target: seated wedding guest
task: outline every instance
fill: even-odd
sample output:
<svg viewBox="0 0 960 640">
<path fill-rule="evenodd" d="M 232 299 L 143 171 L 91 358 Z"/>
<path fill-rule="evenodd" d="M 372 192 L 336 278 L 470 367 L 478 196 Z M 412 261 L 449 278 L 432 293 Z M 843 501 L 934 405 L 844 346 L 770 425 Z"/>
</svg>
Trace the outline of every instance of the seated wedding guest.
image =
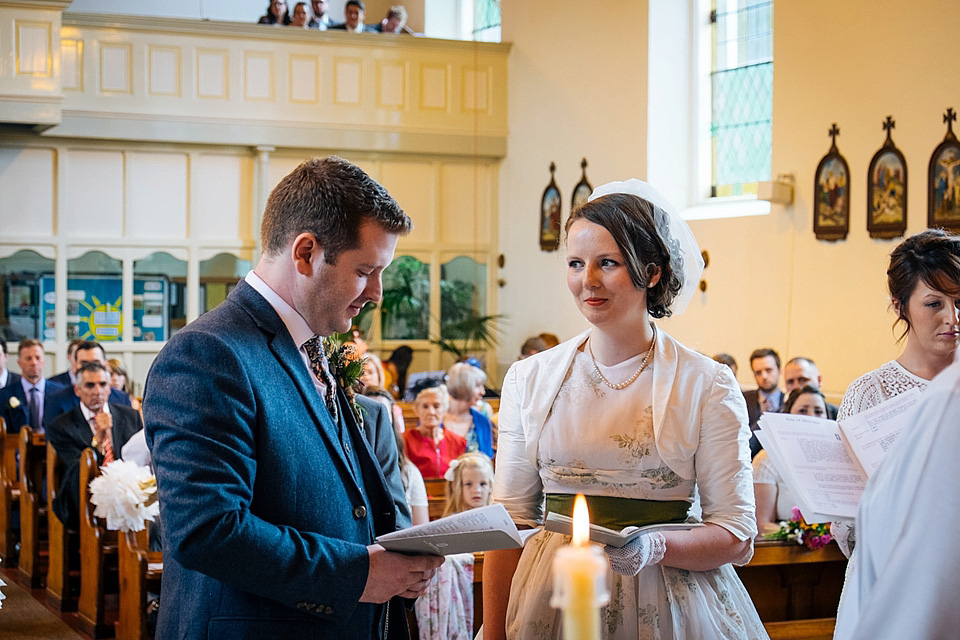
<svg viewBox="0 0 960 640">
<path fill-rule="evenodd" d="M 395 399 L 400 400 L 404 395 L 406 388 L 408 371 L 412 361 L 413 353 L 412 348 L 406 345 L 401 345 L 395 349 L 387 360 L 383 362 L 385 375 L 383 387 L 389 391 Z"/>
<path fill-rule="evenodd" d="M 730 369 L 680 344 L 650 320 L 684 311 L 696 288 L 703 265 L 695 238 L 677 211 L 646 182 L 632 180 L 603 185 L 569 217 L 565 225 L 566 281 L 576 306 L 591 328 L 554 348 L 513 364 L 506 375 L 501 403 L 494 501 L 503 504 L 517 525 L 536 528 L 550 511 L 570 516 L 575 493 L 586 493 L 591 522 L 612 528 L 668 522 L 703 520 L 704 526 L 688 530 L 646 533 L 621 549 L 605 548 L 614 572 L 608 585 L 615 599 L 605 610 L 604 638 L 642 638 L 666 635 L 675 640 L 715 640 L 731 638 L 769 638 L 750 598 L 731 564 L 750 561 L 756 529 L 745 402 Z M 562 637 L 562 615 L 550 605 L 554 554 L 569 542 L 569 537 L 541 529 L 520 549 L 485 552 L 483 589 L 484 639 Z"/>
<path fill-rule="evenodd" d="M 308 17 L 307 6 L 305 2 L 298 2 L 295 6 L 293 12 L 293 16 L 289 24 L 290 27 L 308 28 Z"/>
<path fill-rule="evenodd" d="M 289 25 L 291 21 L 285 0 L 270 0 L 268 5 L 266 14 L 259 19 L 258 24 L 267 24 L 277 26 L 284 26 Z"/>
<path fill-rule="evenodd" d="M 772 348 L 759 348 L 752 352 L 749 359 L 751 369 L 758 387 L 757 389 L 742 391 L 746 404 L 748 413 L 748 422 L 751 433 L 757 429 L 759 417 L 765 411 L 778 412 L 784 400 L 784 394 L 779 387 L 781 364 L 780 355 Z M 756 436 L 751 436 L 750 442 L 751 456 L 755 456 L 762 446 Z"/>
<path fill-rule="evenodd" d="M 547 349 L 547 346 L 543 339 L 538 336 L 534 336 L 527 339 L 521 346 L 519 360 L 521 360 Z"/>
<path fill-rule="evenodd" d="M 311 0 L 311 17 L 308 23 L 308 28 L 322 30 L 327 30 L 331 24 L 327 13 L 329 4 L 328 0 Z"/>
<path fill-rule="evenodd" d="M 73 387 L 76 381 L 75 373 L 77 366 L 75 366 L 75 354 L 78 345 L 85 341 L 80 339 L 74 339 L 69 342 L 66 355 L 69 369 L 51 377 L 48 379 L 62 386 Z"/>
<path fill-rule="evenodd" d="M 754 489 L 758 529 L 761 535 L 768 532 L 771 527 L 776 528 L 779 522 L 790 519 L 793 507 L 798 505 L 765 450 L 761 450 L 753 459 Z M 826 400 L 817 386 L 807 385 L 790 391 L 782 412 L 792 414 L 805 415 L 821 418 L 827 418 Z"/>
<path fill-rule="evenodd" d="M 403 435 L 406 455 L 416 466 L 424 478 L 438 478 L 443 476 L 452 460 L 466 452 L 467 442 L 463 437 L 444 428 L 443 419 L 449 407 L 449 397 L 445 388 L 441 386 L 427 388 L 419 392 L 414 401 L 414 410 L 418 419 L 417 428 L 406 430 Z"/>
<path fill-rule="evenodd" d="M 399 34 L 407 32 L 405 28 L 407 19 L 407 12 L 404 6 L 403 5 L 393 6 L 388 10 L 384 19 L 377 25 L 373 29 L 378 32 L 388 34 Z"/>
<path fill-rule="evenodd" d="M 380 390 L 384 390 L 385 376 L 383 364 L 377 355 L 368 351 L 365 356 L 363 373 L 359 380 L 362 385 L 362 391 L 365 392 L 367 388 L 371 388 Z M 402 433 L 404 429 L 403 410 L 393 401 L 390 408 L 393 422 L 400 425 L 399 432 Z"/>
<path fill-rule="evenodd" d="M 546 345 L 547 349 L 554 347 L 560 344 L 559 339 L 555 334 L 546 332 L 544 332 L 539 334 L 538 338 L 539 337 L 543 340 Z"/>
<path fill-rule="evenodd" d="M 840 404 L 837 420 L 841 421 L 911 389 L 925 390 L 930 381 L 954 361 L 960 341 L 958 330 L 957 308 L 960 303 L 960 237 L 938 229 L 931 229 L 905 239 L 891 253 L 886 276 L 892 309 L 897 316 L 894 327 L 902 323 L 903 330 L 897 341 L 907 341 L 900 356 L 855 380 L 849 386 Z M 837 520 L 831 524 L 831 533 L 849 559 L 836 625 L 835 639 L 842 640 L 852 637 L 856 616 L 853 612 L 859 599 L 858 583 L 850 578 L 858 561 L 855 549 L 856 532 L 853 520 Z M 849 598 L 853 606 L 845 606 Z"/>
<path fill-rule="evenodd" d="M 0 337 L 0 389 L 19 381 L 20 375 L 10 371 L 7 366 L 8 356 L 8 349 L 6 340 Z"/>
<path fill-rule="evenodd" d="M 69 411 L 80 404 L 80 398 L 75 391 L 76 385 L 62 388 L 49 396 L 49 411 L 44 412 L 44 428 L 48 427 L 50 422 L 61 414 Z M 83 364 L 90 362 L 98 362 L 106 367 L 107 361 L 103 347 L 98 342 L 86 340 L 80 342 L 75 349 L 74 360 L 74 371 L 78 371 Z M 131 397 L 123 391 L 109 387 L 109 403 L 132 407 Z"/>
<path fill-rule="evenodd" d="M 466 439 L 468 452 L 480 451 L 488 456 L 493 457 L 493 438 L 491 420 L 473 406 L 483 399 L 486 374 L 480 369 L 468 363 L 456 363 L 449 369 L 446 383 L 450 398 L 449 407 L 443 420 L 444 428 Z"/>
<path fill-rule="evenodd" d="M 131 407 L 137 410 L 140 410 L 140 402 L 136 397 L 134 393 L 134 385 L 132 380 L 129 376 L 125 365 L 122 360 L 115 358 L 111 358 L 107 362 L 111 375 L 111 387 L 127 394 L 130 399 Z"/>
<path fill-rule="evenodd" d="M 790 394 L 793 390 L 806 385 L 810 385 L 819 389 L 822 388 L 822 377 L 815 362 L 809 358 L 799 356 L 791 359 L 784 365 L 783 370 L 785 393 Z M 837 417 L 838 407 L 828 402 L 826 403 L 827 417 L 834 421 Z"/>
<path fill-rule="evenodd" d="M 123 447 L 134 434 L 144 428 L 139 412 L 129 407 L 109 402 L 110 384 L 110 375 L 106 366 L 98 361 L 84 362 L 78 370 L 76 389 L 80 404 L 51 422 L 47 431 L 47 439 L 63 463 L 63 473 L 60 489 L 53 503 L 53 508 L 57 517 L 69 528 L 77 528 L 79 521 L 79 465 L 82 452 L 87 448 L 94 448 L 100 466 L 108 465 L 116 459 L 121 459 Z"/>
<path fill-rule="evenodd" d="M 730 354 L 721 352 L 714 355 L 713 358 L 716 362 L 727 365 L 732 371 L 734 376 L 736 377 L 738 373 L 738 365 L 736 359 Z"/>
<path fill-rule="evenodd" d="M 473 595 L 474 569 L 474 555 L 470 553 L 448 555 L 422 595 L 415 601 L 415 611 L 420 640 L 469 640 L 473 638 L 473 622 L 475 605 Z M 494 482 L 493 468 L 489 458 L 482 453 L 474 452 L 465 454 L 452 461 L 444 477 L 450 483 L 444 516 L 452 515 L 488 505 Z"/>
<path fill-rule="evenodd" d="M 857 520 L 858 538 L 856 555 L 860 558 L 847 581 L 858 585 L 858 600 L 844 598 L 840 612 L 850 616 L 853 628 L 849 637 L 855 640 L 898 640 L 904 638 L 956 638 L 960 627 L 960 611 L 955 596 L 960 592 L 960 547 L 949 533 L 960 528 L 960 509 L 945 508 L 944 493 L 960 483 L 960 431 L 957 427 L 960 414 L 960 362 L 955 362 L 931 381 L 915 413 L 908 446 L 896 446 L 871 479 L 861 499 Z M 958 321 L 954 305 L 954 327 Z"/>
<path fill-rule="evenodd" d="M 47 414 L 55 410 L 51 401 L 65 387 L 51 380 L 43 378 L 45 355 L 42 342 L 34 339 L 26 339 L 19 342 L 17 363 L 22 373 L 16 383 L 8 385 L 0 391 L 0 415 L 5 421 L 8 434 L 17 434 L 25 424 L 30 426 L 35 430 L 42 433 Z"/>
<path fill-rule="evenodd" d="M 346 22 L 331 26 L 330 30 L 344 30 L 350 33 L 372 33 L 376 31 L 370 26 L 364 25 L 363 22 L 365 15 L 365 4 L 360 0 L 347 0 L 344 10 Z"/>
<path fill-rule="evenodd" d="M 429 521 L 429 504 L 425 484 L 422 476 L 416 466 L 408 459 L 404 450 L 403 437 L 404 429 L 402 413 L 398 422 L 394 412 L 394 430 L 398 455 L 401 480 L 407 505 L 409 506 L 412 524 L 416 525 L 423 524 Z M 367 397 L 381 404 L 391 412 L 398 408 L 391 395 L 386 390 L 376 387 L 364 387 L 363 394 Z"/>
</svg>

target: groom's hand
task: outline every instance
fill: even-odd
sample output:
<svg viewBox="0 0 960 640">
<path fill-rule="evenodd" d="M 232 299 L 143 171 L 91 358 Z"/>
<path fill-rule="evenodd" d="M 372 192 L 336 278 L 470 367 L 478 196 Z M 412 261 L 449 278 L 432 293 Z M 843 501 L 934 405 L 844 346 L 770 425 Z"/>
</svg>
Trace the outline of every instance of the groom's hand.
<svg viewBox="0 0 960 640">
<path fill-rule="evenodd" d="M 367 547 L 370 562 L 368 576 L 364 590 L 359 602 L 382 603 L 395 596 L 414 598 L 422 594 L 427 584 L 443 561 L 444 557 L 430 556 L 412 556 L 391 552 L 378 545 L 372 545 Z"/>
</svg>

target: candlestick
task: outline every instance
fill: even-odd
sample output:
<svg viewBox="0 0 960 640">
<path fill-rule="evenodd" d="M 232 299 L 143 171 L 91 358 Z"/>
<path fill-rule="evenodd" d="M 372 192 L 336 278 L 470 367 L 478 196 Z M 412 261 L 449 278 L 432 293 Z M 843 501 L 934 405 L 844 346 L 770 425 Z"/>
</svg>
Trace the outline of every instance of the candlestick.
<svg viewBox="0 0 960 640">
<path fill-rule="evenodd" d="M 589 543 L 589 515 L 585 497 L 579 493 L 575 500 L 573 512 L 573 532 L 571 545 L 560 548 L 555 555 L 553 567 L 554 577 L 554 588 L 550 603 L 552 607 L 563 608 L 563 633 L 565 640 L 600 640 L 600 608 L 609 602 L 609 591 L 607 587 L 608 564 L 602 549 Z"/>
</svg>

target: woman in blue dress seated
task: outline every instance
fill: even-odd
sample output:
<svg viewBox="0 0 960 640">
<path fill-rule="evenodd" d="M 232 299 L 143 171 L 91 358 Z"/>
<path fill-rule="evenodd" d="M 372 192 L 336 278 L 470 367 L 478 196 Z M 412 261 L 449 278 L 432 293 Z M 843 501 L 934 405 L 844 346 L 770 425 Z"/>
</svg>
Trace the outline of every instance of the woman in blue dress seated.
<svg viewBox="0 0 960 640">
<path fill-rule="evenodd" d="M 444 420 L 444 427 L 467 440 L 467 452 L 479 451 L 492 458 L 494 456 L 492 423 L 489 417 L 479 411 L 476 406 L 483 397 L 486 375 L 482 369 L 467 363 L 455 363 L 449 370 L 446 383 L 450 398 L 450 405 Z"/>
</svg>

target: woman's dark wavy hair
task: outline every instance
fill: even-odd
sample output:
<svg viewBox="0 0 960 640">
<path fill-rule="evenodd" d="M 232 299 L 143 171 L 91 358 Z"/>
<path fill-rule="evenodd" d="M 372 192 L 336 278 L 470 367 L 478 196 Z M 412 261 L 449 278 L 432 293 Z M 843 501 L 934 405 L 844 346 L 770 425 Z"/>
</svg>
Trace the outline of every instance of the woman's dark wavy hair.
<svg viewBox="0 0 960 640">
<path fill-rule="evenodd" d="M 616 193 L 603 196 L 582 205 L 571 214 L 565 225 L 565 234 L 569 237 L 569 229 L 576 220 L 584 219 L 599 225 L 611 233 L 625 262 L 628 272 L 635 287 L 646 292 L 648 313 L 656 319 L 672 315 L 671 305 L 683 285 L 682 267 L 679 263 L 679 253 L 675 250 L 672 255 L 665 239 L 670 239 L 668 217 L 666 212 L 636 195 Z M 658 282 L 648 289 L 648 284 L 659 271 L 661 275 Z"/>
<path fill-rule="evenodd" d="M 826 403 L 824 395 L 820 389 L 814 386 L 808 384 L 794 389 L 788 396 L 784 404 L 782 413 L 791 413 L 792 408 L 799 398 L 801 396 L 805 394 L 811 394 L 819 396 Z"/>
<path fill-rule="evenodd" d="M 894 328 L 901 321 L 906 325 L 903 333 L 897 338 L 898 342 L 903 340 L 912 328 L 908 313 L 908 302 L 918 283 L 922 281 L 931 288 L 953 297 L 960 297 L 960 238 L 941 229 L 929 229 L 906 239 L 891 253 L 889 266 L 887 272 L 889 293 L 899 316 L 894 323 Z"/>
</svg>

